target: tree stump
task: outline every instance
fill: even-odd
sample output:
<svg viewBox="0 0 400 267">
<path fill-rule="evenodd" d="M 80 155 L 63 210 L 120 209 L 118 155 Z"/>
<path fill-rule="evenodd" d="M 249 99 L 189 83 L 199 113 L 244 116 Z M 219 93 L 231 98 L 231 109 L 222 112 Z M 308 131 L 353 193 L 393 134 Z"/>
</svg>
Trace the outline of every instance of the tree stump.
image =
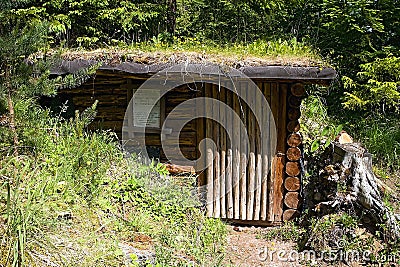
<svg viewBox="0 0 400 267">
<path fill-rule="evenodd" d="M 328 162 L 332 163 L 328 165 L 320 172 L 320 188 L 315 191 L 313 198 L 318 204 L 314 206 L 316 211 L 331 209 L 354 209 L 367 222 L 372 223 L 371 225 L 375 227 L 384 226 L 383 229 L 386 237 L 392 240 L 397 240 L 400 236 L 400 229 L 395 215 L 383 203 L 381 194 L 377 183 L 377 179 L 372 170 L 372 157 L 370 153 L 358 143 L 352 143 L 340 144 L 336 141 L 333 145 L 333 150 L 332 157 Z"/>
</svg>

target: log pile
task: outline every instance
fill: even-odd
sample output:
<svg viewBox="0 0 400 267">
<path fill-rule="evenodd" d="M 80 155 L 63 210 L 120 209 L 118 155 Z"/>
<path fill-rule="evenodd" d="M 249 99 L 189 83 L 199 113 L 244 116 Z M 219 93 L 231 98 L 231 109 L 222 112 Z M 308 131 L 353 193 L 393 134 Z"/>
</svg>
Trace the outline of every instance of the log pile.
<svg viewBox="0 0 400 267">
<path fill-rule="evenodd" d="M 317 214 L 322 215 L 343 211 L 349 212 L 360 217 L 365 224 L 373 228 L 383 227 L 379 228 L 385 233 L 385 237 L 391 240 L 397 240 L 400 236 L 400 230 L 396 215 L 391 212 L 383 202 L 377 179 L 372 170 L 372 158 L 366 149 L 357 143 L 348 143 L 342 144 L 335 142 L 332 147 L 326 154 L 324 165 L 320 170 L 318 179 L 312 181 L 307 196 L 309 203 Z"/>
<path fill-rule="evenodd" d="M 300 128 L 299 118 L 301 114 L 300 110 L 300 106 L 305 93 L 304 85 L 300 83 L 296 83 L 291 85 L 289 94 L 288 95 L 287 123 L 286 128 L 288 136 L 286 142 L 286 151 L 285 178 L 283 184 L 284 190 L 285 192 L 283 200 L 284 206 L 284 212 L 282 218 L 283 221 L 287 221 L 299 217 L 303 199 L 302 194 L 301 182 L 302 170 L 302 138 L 299 132 Z"/>
</svg>

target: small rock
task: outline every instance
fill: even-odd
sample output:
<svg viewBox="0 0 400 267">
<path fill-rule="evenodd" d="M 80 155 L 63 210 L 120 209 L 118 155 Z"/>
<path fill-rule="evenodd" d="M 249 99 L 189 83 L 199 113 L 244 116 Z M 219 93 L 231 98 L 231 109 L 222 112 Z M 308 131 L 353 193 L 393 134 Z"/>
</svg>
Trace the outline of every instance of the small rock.
<svg viewBox="0 0 400 267">
<path fill-rule="evenodd" d="M 233 230 L 237 232 L 242 232 L 243 231 L 242 228 L 238 227 L 239 226 L 235 226 L 234 225 Z"/>
</svg>

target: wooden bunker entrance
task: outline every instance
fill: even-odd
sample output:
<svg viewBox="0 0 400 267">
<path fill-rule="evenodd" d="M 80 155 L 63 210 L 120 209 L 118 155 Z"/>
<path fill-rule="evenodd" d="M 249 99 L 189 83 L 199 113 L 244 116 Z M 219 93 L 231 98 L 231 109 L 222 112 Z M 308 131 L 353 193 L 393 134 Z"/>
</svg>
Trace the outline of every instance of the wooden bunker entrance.
<svg viewBox="0 0 400 267">
<path fill-rule="evenodd" d="M 205 188 L 204 200 L 208 216 L 232 221 L 245 224 L 272 225 L 280 224 L 284 220 L 288 220 L 298 215 L 301 203 L 301 163 L 301 139 L 298 133 L 299 129 L 300 105 L 304 90 L 303 84 L 296 83 L 257 82 L 257 86 L 268 102 L 271 113 L 266 106 L 262 106 L 260 98 L 247 98 L 255 100 L 249 104 L 255 109 L 260 111 L 265 129 L 261 129 L 251 109 L 238 95 L 222 86 L 207 84 L 203 85 L 202 94 L 206 97 L 221 101 L 237 114 L 244 126 L 249 143 L 245 144 L 239 125 L 235 125 L 232 115 L 224 111 L 225 106 L 205 106 L 206 111 L 218 120 L 205 119 L 197 121 L 197 140 L 208 138 L 213 140 L 216 148 L 205 147 L 207 169 L 199 175 L 199 185 Z M 264 153 L 261 148 L 264 142 L 268 142 L 267 146 L 272 150 L 272 146 L 277 147 L 270 153 Z M 267 140 L 262 140 L 261 131 L 267 131 Z M 246 94 L 255 94 L 247 89 Z M 275 124 L 270 121 L 272 114 Z M 229 130 L 232 134 L 229 138 L 228 134 Z M 276 131 L 271 129 L 276 126 Z"/>
<path fill-rule="evenodd" d="M 303 84 L 312 83 L 327 85 L 337 76 L 333 69 L 321 69 L 317 68 L 267 66 L 257 68 L 251 67 L 240 70 L 255 83 L 268 102 L 276 127 L 276 148 L 267 155 L 260 149 L 264 141 L 260 133 L 271 130 L 257 124 L 253 113 L 249 106 L 232 91 L 225 88 L 223 84 L 217 85 L 205 82 L 197 84 L 186 84 L 169 91 L 163 96 L 159 105 L 159 122 L 154 121 L 156 127 L 146 130 L 143 135 L 134 134 L 133 140 L 145 139 L 145 145 L 152 151 L 151 155 L 165 162 L 191 168 L 196 166 L 186 166 L 173 157 L 180 152 L 188 160 L 202 159 L 208 167 L 204 170 L 197 172 L 199 188 L 204 189 L 202 197 L 208 216 L 251 225 L 277 225 L 298 216 L 301 207 L 302 141 L 299 131 L 300 105 L 305 92 Z M 145 73 L 141 64 L 122 64 L 112 67 L 106 66 L 96 72 L 96 76 L 76 88 L 61 91 L 59 95 L 70 100 L 69 104 L 81 111 L 91 105 L 94 100 L 99 100 L 97 117 L 91 128 L 113 129 L 121 138 L 123 131 L 124 117 L 133 94 L 143 83 L 162 68 L 154 66 L 154 70 L 149 67 Z M 164 132 L 161 128 L 169 114 L 175 110 L 178 105 L 190 99 L 197 101 L 195 110 L 203 108 L 216 119 L 197 118 L 189 121 L 180 129 L 169 128 L 170 132 Z M 242 139 L 231 113 L 223 113 L 223 106 L 215 107 L 199 100 L 202 96 L 223 102 L 237 115 L 246 130 L 249 141 L 244 150 Z M 71 62 L 67 62 L 58 69 L 52 73 L 58 75 L 74 72 L 83 64 L 79 61 L 76 66 Z M 266 107 L 259 98 L 255 98 L 252 107 L 260 111 L 262 120 L 271 120 L 266 115 Z M 183 120 L 194 117 L 191 113 L 183 110 L 177 119 Z M 215 150 L 200 142 L 206 138 L 214 140 Z M 166 157 L 166 149 L 172 150 L 171 156 Z M 199 145 L 203 146 L 204 155 L 200 153 Z M 252 90 L 244 90 L 246 94 L 253 94 Z M 176 168 L 181 171 L 188 168 Z"/>
</svg>

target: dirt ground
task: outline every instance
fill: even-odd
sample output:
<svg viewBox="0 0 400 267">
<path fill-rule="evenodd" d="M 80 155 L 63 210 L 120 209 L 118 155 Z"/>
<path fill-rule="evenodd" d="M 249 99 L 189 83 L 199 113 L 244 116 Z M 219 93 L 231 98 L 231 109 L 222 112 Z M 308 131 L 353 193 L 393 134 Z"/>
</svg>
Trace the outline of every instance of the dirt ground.
<svg viewBox="0 0 400 267">
<path fill-rule="evenodd" d="M 326 262 L 308 261 L 310 260 L 305 261 L 297 254 L 296 243 L 291 241 L 283 242 L 285 241 L 267 240 L 260 238 L 260 234 L 261 234 L 272 229 L 270 228 L 254 227 L 247 227 L 229 226 L 228 242 L 225 259 L 222 266 L 235 267 L 262 267 L 266 266 L 271 267 L 304 267 L 308 266 L 331 267 L 359 267 L 364 266 L 357 262 L 346 262 L 348 263 L 337 262 L 330 264 Z"/>
<path fill-rule="evenodd" d="M 268 231 L 264 228 L 244 227 L 231 226 L 228 236 L 228 246 L 224 266 L 247 267 L 257 267 L 261 266 L 276 267 L 298 267 L 305 266 L 297 262 L 285 261 L 285 256 L 281 257 L 277 256 L 279 251 L 285 251 L 289 253 L 292 251 L 296 251 L 296 244 L 293 242 L 288 242 L 270 241 L 258 238 L 262 231 Z"/>
</svg>

